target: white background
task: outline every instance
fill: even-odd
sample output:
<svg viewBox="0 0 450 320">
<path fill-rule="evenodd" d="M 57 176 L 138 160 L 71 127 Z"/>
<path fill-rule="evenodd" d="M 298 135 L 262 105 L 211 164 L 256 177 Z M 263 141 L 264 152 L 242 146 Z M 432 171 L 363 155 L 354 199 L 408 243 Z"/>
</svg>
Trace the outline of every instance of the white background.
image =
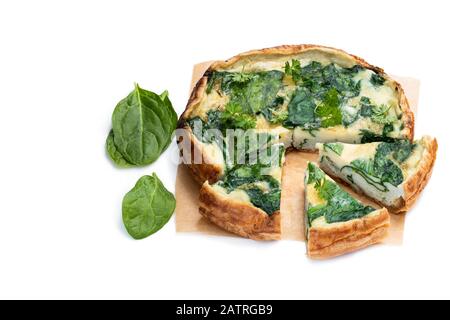
<svg viewBox="0 0 450 320">
<path fill-rule="evenodd" d="M 329 1 L 157 1 L 17 1 L 1 1 L 0 8 L 0 298 L 314 298 L 450 298 L 450 227 L 448 158 L 450 122 L 449 51 L 448 33 L 450 29 L 448 1 Z M 123 170 L 115 168 L 105 155 L 104 145 L 115 104 L 132 90 L 134 82 L 157 93 L 167 89 L 179 115 L 185 107 L 193 64 L 206 60 L 227 58 L 242 51 L 276 45 L 302 43 L 324 44 L 344 49 L 384 68 L 388 73 L 419 78 L 422 82 L 419 113 L 416 128 L 417 135 L 430 134 L 438 137 L 440 147 L 433 177 L 416 206 L 407 216 L 404 243 L 401 247 L 377 246 L 331 261 L 315 262 L 306 259 L 304 243 L 286 241 L 271 243 L 189 234 L 176 234 L 174 217 L 162 231 L 142 241 L 132 241 L 121 224 L 121 199 L 142 175 L 157 172 L 169 190 L 174 191 L 176 169 L 167 152 L 154 164 L 146 168 Z"/>
</svg>

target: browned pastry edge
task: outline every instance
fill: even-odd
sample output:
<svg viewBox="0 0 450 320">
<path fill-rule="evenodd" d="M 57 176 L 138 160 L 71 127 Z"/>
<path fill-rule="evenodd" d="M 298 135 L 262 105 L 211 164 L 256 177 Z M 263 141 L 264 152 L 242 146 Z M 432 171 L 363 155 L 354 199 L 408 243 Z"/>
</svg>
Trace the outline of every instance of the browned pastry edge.
<svg viewBox="0 0 450 320">
<path fill-rule="evenodd" d="M 388 210 L 383 208 L 376 211 L 378 214 L 371 214 L 362 218 L 353 220 L 347 222 L 331 224 L 325 227 L 312 227 L 309 229 L 307 243 L 307 253 L 310 258 L 317 259 L 321 259 L 333 257 L 349 253 L 354 251 L 382 241 L 387 236 L 390 223 L 390 218 Z"/>
<path fill-rule="evenodd" d="M 404 195 L 399 203 L 394 206 L 387 208 L 393 213 L 403 213 L 407 211 L 412 207 L 427 184 L 431 176 L 436 158 L 438 146 L 437 140 L 429 136 L 424 136 L 424 152 L 418 169 L 415 174 L 408 178 L 403 185 Z"/>
<path fill-rule="evenodd" d="M 207 181 L 205 182 L 200 190 L 199 203 L 199 210 L 201 215 L 225 230 L 244 237 L 256 240 L 279 240 L 281 235 L 280 216 L 279 210 L 270 216 L 267 213 L 249 203 L 243 202 L 228 198 L 214 191 Z"/>
</svg>

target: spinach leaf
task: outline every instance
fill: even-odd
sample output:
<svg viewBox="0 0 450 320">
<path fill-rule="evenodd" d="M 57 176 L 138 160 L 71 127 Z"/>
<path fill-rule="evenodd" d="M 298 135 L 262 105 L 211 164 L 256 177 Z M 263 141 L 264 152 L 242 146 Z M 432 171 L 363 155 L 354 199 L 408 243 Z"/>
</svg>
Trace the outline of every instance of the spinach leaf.
<svg viewBox="0 0 450 320">
<path fill-rule="evenodd" d="M 132 164 L 127 161 L 117 149 L 114 142 L 114 135 L 113 130 L 110 130 L 110 132 L 107 138 L 106 144 L 107 152 L 109 156 L 118 167 L 126 168 L 129 167 L 133 166 Z"/>
<path fill-rule="evenodd" d="M 253 205 L 261 209 L 269 215 L 271 215 L 280 209 L 281 190 L 278 186 L 277 188 L 273 188 L 269 191 L 263 191 L 258 188 L 253 188 L 246 190 L 247 194 L 248 194 Z"/>
<path fill-rule="evenodd" d="M 131 165 L 138 166 L 147 165 L 155 161 L 160 155 L 169 145 L 172 139 L 172 134 L 176 127 L 177 121 L 177 116 L 168 97 L 167 91 L 160 95 L 158 95 L 152 92 L 142 89 L 136 84 L 134 90 L 124 99 L 118 103 L 113 113 L 112 120 L 112 129 L 113 133 L 109 135 L 107 143 L 107 149 L 111 159 L 119 165 L 123 164 L 122 158 Z M 114 149 L 111 143 L 114 142 Z"/>
<path fill-rule="evenodd" d="M 407 140 L 400 140 L 395 142 L 393 148 L 392 146 L 393 151 L 392 155 L 394 159 L 400 163 L 402 163 L 407 159 L 408 159 L 412 152 L 413 152 L 417 145 Z"/>
<path fill-rule="evenodd" d="M 370 100 L 370 98 L 363 96 L 360 100 L 360 112 L 361 116 L 366 117 L 371 117 L 372 115 L 372 110 L 373 106 Z"/>
<path fill-rule="evenodd" d="M 336 89 L 341 95 L 349 98 L 358 96 L 360 92 L 360 82 L 355 82 L 352 77 L 360 70 L 341 68 L 343 69 L 338 69 L 335 64 L 330 64 L 322 69 L 323 80 L 324 86 L 329 90 L 332 88 Z"/>
<path fill-rule="evenodd" d="M 162 228 L 168 222 L 174 211 L 176 203 L 175 198 L 164 186 L 154 172 L 152 176 L 144 176 L 140 178 L 133 189 L 125 195 L 122 205 L 122 211 L 123 221 L 127 231 L 135 239 L 143 239 L 153 234 Z"/>
<path fill-rule="evenodd" d="M 160 96 L 161 99 L 164 103 L 169 114 L 169 120 L 171 124 L 175 123 L 175 128 L 178 121 L 178 116 L 174 109 L 172 104 L 169 98 L 169 94 L 167 90 L 165 90 Z M 172 137 L 169 137 L 168 140 L 168 144 L 170 144 Z"/>
<path fill-rule="evenodd" d="M 328 149 L 331 151 L 332 151 L 338 155 L 341 155 L 344 148 L 344 145 L 341 143 L 338 142 L 334 143 L 324 143 L 323 145 L 324 149 Z"/>
<path fill-rule="evenodd" d="M 361 142 L 362 144 L 367 143 L 384 141 L 385 142 L 394 142 L 397 140 L 393 138 L 386 135 L 389 132 L 382 130 L 384 131 L 382 135 L 377 134 L 369 130 L 365 129 L 361 129 L 360 132 L 361 138 Z"/>
<path fill-rule="evenodd" d="M 331 89 L 335 89 L 339 92 L 340 96 L 349 98 L 358 96 L 360 92 L 360 82 L 355 82 L 353 79 L 354 75 L 360 71 L 360 67 L 344 68 L 339 68 L 333 63 L 323 67 L 321 63 L 314 61 L 301 69 L 301 84 L 311 90 L 311 91 L 316 97 L 320 98 Z"/>
<path fill-rule="evenodd" d="M 312 129 L 320 127 L 320 120 L 316 118 L 315 110 L 316 106 L 315 100 L 313 94 L 307 89 L 302 87 L 298 87 L 292 99 L 288 105 L 288 116 L 286 120 L 283 125 L 287 127 L 293 127 L 298 126 L 302 127 L 306 129 Z"/>
<path fill-rule="evenodd" d="M 279 96 L 277 96 L 271 105 L 269 105 L 262 109 L 261 112 L 266 119 L 268 121 L 273 124 L 277 124 L 281 123 L 286 120 L 288 116 L 288 112 L 280 109 L 284 102 L 284 98 Z"/>
<path fill-rule="evenodd" d="M 370 81 L 374 86 L 380 86 L 384 84 L 386 80 L 385 81 L 384 77 L 376 73 L 372 74 Z"/>
</svg>

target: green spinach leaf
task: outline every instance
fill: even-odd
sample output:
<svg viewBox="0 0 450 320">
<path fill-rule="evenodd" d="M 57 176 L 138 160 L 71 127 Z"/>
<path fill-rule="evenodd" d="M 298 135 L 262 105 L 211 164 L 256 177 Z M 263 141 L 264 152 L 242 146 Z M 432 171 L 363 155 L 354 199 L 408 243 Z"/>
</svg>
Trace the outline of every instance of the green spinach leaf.
<svg viewBox="0 0 450 320">
<path fill-rule="evenodd" d="M 370 81 L 374 86 L 380 86 L 384 84 L 386 80 L 385 81 L 384 77 L 376 73 L 372 74 Z"/>
<path fill-rule="evenodd" d="M 268 121 L 273 124 L 278 124 L 283 122 L 287 119 L 288 115 L 288 112 L 284 110 L 280 110 L 280 108 L 283 104 L 285 99 L 283 97 L 277 96 L 273 102 L 272 105 L 269 105 L 262 109 L 261 112 L 266 119 Z"/>
<path fill-rule="evenodd" d="M 115 148 L 111 147 L 111 137 L 107 144 L 108 152 L 114 162 L 119 158 L 116 153 L 120 154 L 125 161 L 132 165 L 138 166 L 147 165 L 155 161 L 160 155 L 169 145 L 172 139 L 172 134 L 176 127 L 177 121 L 177 116 L 168 97 L 167 90 L 161 96 L 149 91 L 142 89 L 136 84 L 134 90 L 124 99 L 118 103 L 113 113 L 112 120 L 112 137 Z"/>
<path fill-rule="evenodd" d="M 338 142 L 334 143 L 324 143 L 323 146 L 324 149 L 328 149 L 331 151 L 332 151 L 338 155 L 341 155 L 344 148 L 344 145 L 341 143 Z"/>
<path fill-rule="evenodd" d="M 365 129 L 361 129 L 360 132 L 361 138 L 361 142 L 362 144 L 367 143 L 384 141 L 385 142 L 394 142 L 397 140 L 393 138 L 386 135 L 388 132 L 383 130 L 383 134 L 377 134 L 369 130 Z"/>
<path fill-rule="evenodd" d="M 310 91 L 306 88 L 298 87 L 292 99 L 288 105 L 288 116 L 286 120 L 283 124 L 286 127 L 292 127 L 299 126 L 306 129 L 316 129 L 320 127 L 320 119 L 317 119 L 315 111 L 316 105 L 314 97 Z"/>
<path fill-rule="evenodd" d="M 172 193 L 167 190 L 157 176 L 154 174 L 151 176 L 144 176 L 140 178 L 133 189 L 125 195 L 122 205 L 122 211 L 123 221 L 127 231 L 135 239 L 143 239 L 153 234 L 162 228 L 168 222 L 174 211 L 176 203 L 175 198 Z"/>
<path fill-rule="evenodd" d="M 106 144 L 107 152 L 109 156 L 118 167 L 127 168 L 127 167 L 131 167 L 134 165 L 127 161 L 117 149 L 114 142 L 114 134 L 113 130 L 110 130 L 110 132 L 107 138 Z"/>
</svg>

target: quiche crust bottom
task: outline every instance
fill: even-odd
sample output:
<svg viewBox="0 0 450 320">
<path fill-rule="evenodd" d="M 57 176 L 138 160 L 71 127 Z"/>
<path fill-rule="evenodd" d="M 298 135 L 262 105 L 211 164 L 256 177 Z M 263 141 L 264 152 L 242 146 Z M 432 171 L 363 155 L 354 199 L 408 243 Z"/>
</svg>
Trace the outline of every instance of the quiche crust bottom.
<svg viewBox="0 0 450 320">
<path fill-rule="evenodd" d="M 314 227 L 310 228 L 307 244 L 307 253 L 310 258 L 317 259 L 322 259 L 334 257 L 355 251 L 380 242 L 388 235 L 388 231 L 390 224 L 390 217 L 387 209 L 382 208 L 367 216 L 357 219 L 341 223 L 332 224 L 325 227 Z"/>
</svg>

